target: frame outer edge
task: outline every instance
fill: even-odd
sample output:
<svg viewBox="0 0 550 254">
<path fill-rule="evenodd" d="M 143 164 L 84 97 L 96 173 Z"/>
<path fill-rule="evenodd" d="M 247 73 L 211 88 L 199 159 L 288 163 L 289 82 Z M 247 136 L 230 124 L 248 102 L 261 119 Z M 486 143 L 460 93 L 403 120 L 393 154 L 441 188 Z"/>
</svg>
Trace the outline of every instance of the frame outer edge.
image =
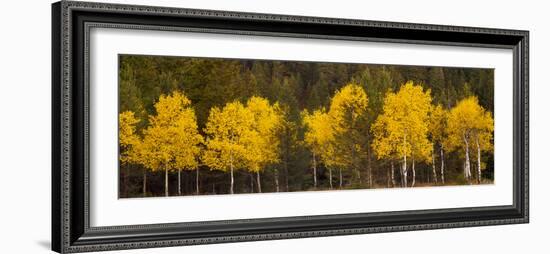
<svg viewBox="0 0 550 254">
<path fill-rule="evenodd" d="M 62 66 L 62 70 L 60 83 L 61 89 L 60 93 L 61 113 L 61 121 L 62 125 L 61 134 L 62 163 L 61 168 L 62 172 L 60 185 L 62 189 L 61 206 L 62 206 L 61 221 L 62 228 L 61 243 L 61 248 L 60 253 L 68 253 L 73 252 L 71 249 L 71 202 L 70 198 L 71 190 L 71 171 L 72 167 L 71 162 L 71 127 L 72 102 L 71 95 L 71 82 L 72 70 L 71 53 L 70 49 L 71 45 L 70 39 L 71 33 L 71 27 L 70 7 L 74 2 L 64 1 L 60 1 L 61 27 L 61 50 L 60 55 Z"/>
<path fill-rule="evenodd" d="M 61 189 L 60 182 L 61 170 L 60 166 L 61 160 L 60 136 L 61 124 L 60 109 L 61 105 L 60 101 L 61 63 L 60 48 L 61 32 L 60 23 L 61 25 L 60 12 L 60 2 L 52 4 L 51 8 L 52 22 L 51 26 L 52 28 L 51 36 L 52 48 L 51 60 L 52 84 L 51 90 L 52 106 L 51 104 L 52 118 L 51 128 L 52 134 L 51 139 L 52 145 L 51 160 L 51 181 L 52 185 L 51 215 L 52 219 L 51 224 L 51 249 L 57 252 L 61 251 L 61 203 Z"/>
<path fill-rule="evenodd" d="M 529 31 L 523 30 L 463 26 L 456 26 L 436 24 L 412 23 L 389 21 L 385 21 L 353 19 L 329 17 L 308 16 L 247 12 L 201 9 L 162 6 L 144 5 L 134 5 L 119 3 L 109 3 L 78 1 L 68 1 L 62 0 L 77 9 L 86 9 L 99 11 L 103 12 L 114 11 L 131 14 L 157 14 L 171 16 L 202 17 L 249 20 L 279 21 L 309 23 L 314 24 L 349 25 L 350 26 L 363 26 L 398 29 L 414 29 L 432 31 L 464 32 L 480 34 L 504 35 L 517 36 L 523 36 Z"/>
<path fill-rule="evenodd" d="M 524 176 L 525 178 L 523 179 L 525 200 L 524 213 L 524 222 L 529 224 L 530 218 L 530 164 L 529 156 L 530 152 L 529 150 L 530 146 L 530 131 L 529 127 L 530 111 L 530 94 L 529 84 L 530 70 L 529 63 L 530 55 L 530 35 L 529 31 L 525 31 L 523 39 L 523 55 L 522 64 L 521 68 L 523 68 L 523 78 L 522 82 L 524 95 L 524 105 L 523 112 L 524 116 L 523 123 L 523 138 L 525 143 L 523 148 L 524 152 L 524 166 L 523 164 Z"/>
<path fill-rule="evenodd" d="M 59 205 L 60 227 L 59 237 L 60 249 L 55 251 L 63 253 L 131 249 L 203 244 L 284 239 L 343 235 L 418 230 L 524 223 L 529 222 L 529 126 L 529 88 L 529 35 L 529 31 L 467 27 L 405 23 L 308 17 L 280 15 L 185 9 L 165 7 L 63 1 L 53 4 L 60 6 L 59 15 L 59 56 L 52 56 L 52 61 L 59 60 L 60 76 L 59 82 L 53 82 L 59 85 L 59 94 L 52 93 L 52 103 L 58 103 L 60 117 L 57 119 L 61 128 L 58 131 L 60 145 L 52 150 L 59 150 L 59 161 L 60 181 L 57 185 L 61 192 Z M 86 9 L 96 11 L 116 11 L 130 13 L 169 15 L 184 15 L 197 17 L 204 16 L 219 16 L 230 19 L 271 20 L 279 20 L 325 24 L 340 24 L 391 28 L 414 29 L 437 31 L 460 31 L 484 34 L 496 34 L 522 37 L 520 50 L 522 54 L 518 68 L 523 72 L 520 79 L 523 96 L 522 108 L 523 122 L 521 122 L 523 147 L 522 183 L 524 192 L 523 216 L 514 218 L 482 221 L 468 221 L 444 223 L 435 223 L 412 225 L 385 226 L 369 228 L 341 229 L 317 231 L 307 231 L 219 237 L 207 237 L 196 239 L 164 240 L 137 242 L 110 243 L 94 245 L 71 245 L 71 200 L 71 142 L 72 101 L 71 93 L 72 71 L 71 43 L 70 39 L 72 35 L 70 14 L 73 9 Z M 55 211 L 55 201 L 52 199 L 52 211 Z M 52 234 L 52 250 L 56 236 Z M 51 146 L 56 146 L 53 140 Z M 52 177 L 52 183 L 57 180 Z M 54 167 L 51 172 L 56 172 Z M 51 71 L 55 71 L 54 65 Z M 54 26 L 52 31 L 57 30 Z"/>
</svg>

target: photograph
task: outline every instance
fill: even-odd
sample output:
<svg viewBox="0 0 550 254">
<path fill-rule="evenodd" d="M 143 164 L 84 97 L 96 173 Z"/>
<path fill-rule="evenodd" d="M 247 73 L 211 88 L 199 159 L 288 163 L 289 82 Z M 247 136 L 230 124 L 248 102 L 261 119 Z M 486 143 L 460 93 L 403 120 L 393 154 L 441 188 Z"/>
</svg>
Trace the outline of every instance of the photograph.
<svg viewBox="0 0 550 254">
<path fill-rule="evenodd" d="M 408 188 L 429 187 L 436 193 L 441 185 L 468 188 L 472 185 L 494 184 L 494 69 L 378 64 L 191 57 L 119 54 L 118 59 L 118 153 L 118 198 L 129 198 L 318 191 L 340 191 L 358 189 Z"/>
</svg>

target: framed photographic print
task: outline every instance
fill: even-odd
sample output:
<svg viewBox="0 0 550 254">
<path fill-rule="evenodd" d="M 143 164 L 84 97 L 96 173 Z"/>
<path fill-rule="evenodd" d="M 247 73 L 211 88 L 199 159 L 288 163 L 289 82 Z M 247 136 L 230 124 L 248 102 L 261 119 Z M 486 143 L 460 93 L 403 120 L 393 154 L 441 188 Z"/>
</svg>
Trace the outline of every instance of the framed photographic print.
<svg viewBox="0 0 550 254">
<path fill-rule="evenodd" d="M 247 13 L 96 3 L 61 1 L 52 5 L 52 103 L 52 249 L 62 253 L 355 234 L 523 223 L 529 222 L 528 150 L 528 31 Z"/>
</svg>

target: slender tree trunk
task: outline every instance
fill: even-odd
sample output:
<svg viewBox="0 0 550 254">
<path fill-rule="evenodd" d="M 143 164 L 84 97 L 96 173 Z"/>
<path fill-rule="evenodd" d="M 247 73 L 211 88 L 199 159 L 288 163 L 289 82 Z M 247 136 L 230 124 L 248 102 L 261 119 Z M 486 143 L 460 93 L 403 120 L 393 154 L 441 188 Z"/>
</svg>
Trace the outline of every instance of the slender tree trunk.
<svg viewBox="0 0 550 254">
<path fill-rule="evenodd" d="M 317 188 L 317 173 L 316 160 L 316 156 L 314 151 L 313 154 L 313 176 L 314 184 L 314 188 Z"/>
<path fill-rule="evenodd" d="M 340 167 L 339 169 L 339 188 L 342 189 L 343 185 L 342 169 Z"/>
<path fill-rule="evenodd" d="M 253 174 L 250 174 L 250 193 L 254 193 L 254 180 L 255 182 Z"/>
<path fill-rule="evenodd" d="M 405 154 L 403 158 L 402 169 L 402 183 L 403 187 L 407 187 L 407 157 Z"/>
<path fill-rule="evenodd" d="M 165 169 L 165 196 L 167 197 L 169 196 L 168 183 L 168 170 L 166 166 Z"/>
<path fill-rule="evenodd" d="M 178 195 L 181 196 L 181 169 L 178 169 Z"/>
<path fill-rule="evenodd" d="M 231 177 L 230 182 L 230 194 L 234 194 L 234 173 L 233 162 L 232 164 L 233 158 L 231 153 L 230 158 L 230 179 Z"/>
<path fill-rule="evenodd" d="M 258 170 L 256 173 L 257 183 L 258 189 L 258 193 L 262 193 L 261 183 L 260 178 L 260 173 Z"/>
<path fill-rule="evenodd" d="M 470 162 L 469 153 L 469 144 L 466 136 L 463 136 L 463 137 L 465 144 L 465 155 L 464 172 L 464 176 L 467 181 L 470 182 L 471 172 Z"/>
<path fill-rule="evenodd" d="M 143 192 L 143 197 L 147 196 L 146 195 L 146 187 L 147 177 L 147 173 L 146 168 L 143 168 L 143 184 L 142 188 Z"/>
<path fill-rule="evenodd" d="M 482 183 L 481 182 L 481 154 L 479 142 L 479 137 L 476 137 L 477 155 L 477 162 L 478 180 L 478 184 Z"/>
<path fill-rule="evenodd" d="M 441 170 L 441 180 L 442 184 L 445 184 L 445 176 L 444 172 L 445 164 L 444 156 L 443 145 L 440 145 L 440 153 L 441 167 L 440 172 Z"/>
<path fill-rule="evenodd" d="M 234 170 L 232 165 L 231 164 L 230 173 L 230 194 L 234 194 Z"/>
<path fill-rule="evenodd" d="M 331 168 L 328 168 L 329 172 L 329 188 L 332 189 L 333 189 L 332 176 L 332 172 Z"/>
<path fill-rule="evenodd" d="M 275 186 L 276 192 L 277 192 L 281 191 L 279 189 L 279 178 L 278 169 L 274 169 Z"/>
<path fill-rule="evenodd" d="M 395 187 L 395 182 L 394 169 L 394 165 L 393 160 L 389 163 L 391 163 L 391 179 L 392 187 Z"/>
<path fill-rule="evenodd" d="M 199 195 L 200 193 L 200 188 L 199 183 L 200 185 L 199 178 L 199 167 L 197 167 L 196 172 L 196 194 Z"/>
<path fill-rule="evenodd" d="M 415 164 L 415 160 L 413 155 L 412 160 L 412 182 L 411 187 L 414 187 L 415 185 L 416 179 Z"/>
<path fill-rule="evenodd" d="M 403 157 L 402 172 L 402 183 L 403 187 L 407 188 L 407 156 L 405 153 Z M 404 148 L 406 145 L 406 141 L 407 139 L 405 134 L 404 137 L 403 142 Z"/>
<path fill-rule="evenodd" d="M 433 179 L 436 184 L 438 183 L 437 172 L 436 173 L 435 157 L 435 151 L 432 151 L 432 167 Z"/>
</svg>

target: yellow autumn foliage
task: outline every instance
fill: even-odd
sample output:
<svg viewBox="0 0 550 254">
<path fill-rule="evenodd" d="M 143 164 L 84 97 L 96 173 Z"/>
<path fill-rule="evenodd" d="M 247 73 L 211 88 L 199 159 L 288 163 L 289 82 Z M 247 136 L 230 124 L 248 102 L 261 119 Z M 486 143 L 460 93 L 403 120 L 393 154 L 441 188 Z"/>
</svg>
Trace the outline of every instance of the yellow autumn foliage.
<svg viewBox="0 0 550 254">
<path fill-rule="evenodd" d="M 437 105 L 432 107 L 429 124 L 429 132 L 432 138 L 432 142 L 436 143 L 440 143 L 444 141 L 446 137 L 446 129 L 447 123 L 448 113 L 441 105 Z"/>
<path fill-rule="evenodd" d="M 371 128 L 374 136 L 372 147 L 379 159 L 387 158 L 394 159 L 408 157 L 413 157 L 418 161 L 423 161 L 430 163 L 432 149 L 432 145 L 428 139 L 428 131 L 429 115 L 431 108 L 431 96 L 429 90 L 424 91 L 421 85 L 416 85 L 412 81 L 402 85 L 397 93 L 389 92 L 384 99 L 383 113 L 379 115 L 375 122 Z"/>
<path fill-rule="evenodd" d="M 467 145 L 473 147 L 478 141 L 480 146 L 480 151 L 491 151 L 493 147 L 491 141 L 493 137 L 494 125 L 494 121 L 491 112 L 487 111 L 481 106 L 479 104 L 477 97 L 473 96 L 461 100 L 449 113 L 448 124 L 446 130 L 446 147 L 452 151 L 459 149 L 465 151 Z"/>
<path fill-rule="evenodd" d="M 248 101 L 245 108 L 253 115 L 253 122 L 251 130 L 251 135 L 248 135 L 248 152 L 246 158 L 248 169 L 252 172 L 259 172 L 267 165 L 271 163 L 277 163 L 279 160 L 279 144 L 278 131 L 282 123 L 283 119 L 281 112 L 277 103 L 271 106 L 267 99 L 255 96 L 253 96 Z"/>
<path fill-rule="evenodd" d="M 355 170 L 359 177 L 359 169 L 362 159 L 366 158 L 367 152 L 368 141 L 365 134 L 368 129 L 367 117 L 368 109 L 368 98 L 366 93 L 362 87 L 356 84 L 348 84 L 337 91 L 332 99 L 328 115 L 333 134 L 334 148 L 327 151 L 331 153 L 331 164 L 343 166 Z"/>
<path fill-rule="evenodd" d="M 332 122 L 330 116 L 326 113 L 324 108 L 316 110 L 310 115 L 305 109 L 302 113 L 303 122 L 306 128 L 306 131 L 304 135 L 304 141 L 306 145 L 311 151 L 320 156 L 325 162 L 330 159 L 331 151 L 334 144 L 334 134 Z"/>
<path fill-rule="evenodd" d="M 119 158 L 123 164 L 138 163 L 140 157 L 138 151 L 141 144 L 140 139 L 136 132 L 136 125 L 141 121 L 136 118 L 134 112 L 126 111 L 119 114 L 119 142 L 121 150 L 120 149 Z"/>
<path fill-rule="evenodd" d="M 312 111 L 304 110 L 301 115 L 304 131 L 303 143 L 312 153 L 314 187 L 317 187 L 317 173 L 326 174 L 324 170 L 328 169 L 332 189 L 332 170 L 339 169 L 341 188 L 342 178 L 355 177 L 348 182 L 361 185 L 361 173 L 365 166 L 371 164 L 370 149 L 375 153 L 378 160 L 391 160 L 393 182 L 393 161 L 402 160 L 401 179 L 407 187 L 407 167 L 411 166 L 414 187 L 415 171 L 414 164 L 420 161 L 430 165 L 435 162 L 433 151 L 435 143 L 441 145 L 441 157 L 443 161 L 443 146 L 448 151 L 460 150 L 468 163 L 464 164 L 465 176 L 470 177 L 469 153 L 476 150 L 479 172 L 484 165 L 480 158 L 482 151 L 493 151 L 494 120 L 490 112 L 480 106 L 477 98 L 473 96 L 463 99 L 449 112 L 440 105 L 432 105 L 431 90 L 424 90 L 423 86 L 409 81 L 402 85 L 398 91 L 386 93 L 383 101 L 382 112 L 373 120 L 375 114 L 369 111 L 369 97 L 362 86 L 351 83 L 336 91 L 327 110 L 323 107 Z M 181 92 L 176 91 L 168 95 L 161 95 L 154 105 L 156 114 L 149 116 L 148 126 L 139 134 L 137 128 L 140 121 L 132 111 L 126 111 L 119 114 L 120 164 L 140 164 L 150 171 L 165 171 L 165 191 L 168 196 L 168 175 L 170 171 L 191 170 L 197 169 L 197 180 L 199 171 L 199 162 L 213 170 L 231 173 L 231 186 L 230 193 L 234 193 L 234 170 L 244 170 L 256 174 L 258 189 L 261 193 L 260 174 L 267 169 L 273 169 L 278 191 L 277 165 L 281 160 L 283 135 L 302 135 L 296 126 L 288 128 L 283 107 L 262 97 L 252 96 L 244 103 L 236 100 L 219 107 L 211 107 L 204 129 L 204 137 L 199 133 L 195 111 L 190 100 Z M 323 164 L 322 172 L 318 170 L 318 162 Z M 354 173 L 342 175 L 344 169 Z M 434 178 L 437 178 L 434 165 Z M 294 133 L 288 134 L 289 128 Z"/>
<path fill-rule="evenodd" d="M 203 163 L 213 169 L 220 170 L 225 172 L 239 168 L 243 168 L 246 166 L 249 140 L 256 138 L 257 134 L 252 131 L 254 123 L 254 115 L 241 103 L 237 101 L 226 104 L 223 108 L 213 107 L 210 112 L 205 130 L 206 136 L 206 149 L 202 157 Z"/>
<path fill-rule="evenodd" d="M 368 106 L 368 100 L 367 95 L 363 88 L 356 84 L 348 84 L 335 93 L 335 94 L 331 101 L 329 112 L 330 117 L 333 119 L 333 125 L 335 133 L 339 133 L 339 134 L 353 130 L 359 127 L 361 120 L 366 117 Z"/>
<path fill-rule="evenodd" d="M 170 95 L 161 95 L 158 102 L 155 105 L 156 115 L 150 116 L 150 126 L 144 132 L 144 137 L 143 144 L 140 150 L 143 165 L 153 171 L 161 170 L 194 169 L 198 166 L 198 158 L 200 151 L 199 145 L 203 142 L 203 137 L 199 134 L 194 110 L 190 106 L 191 102 L 185 95 L 179 92 L 175 92 Z"/>
</svg>

